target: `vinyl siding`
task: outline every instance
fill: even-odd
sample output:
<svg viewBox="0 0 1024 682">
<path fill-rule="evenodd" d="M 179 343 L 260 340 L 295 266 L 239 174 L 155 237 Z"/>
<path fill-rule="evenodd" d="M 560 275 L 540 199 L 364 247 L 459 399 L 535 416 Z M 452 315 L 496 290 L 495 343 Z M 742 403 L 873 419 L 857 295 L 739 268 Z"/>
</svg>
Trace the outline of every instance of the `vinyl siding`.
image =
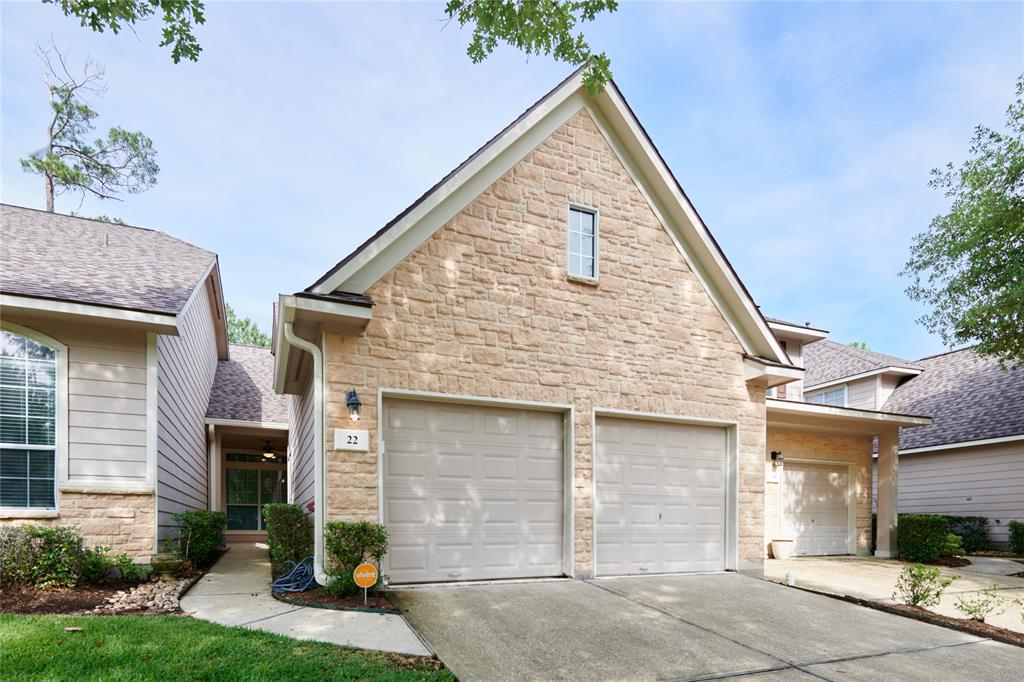
<svg viewBox="0 0 1024 682">
<path fill-rule="evenodd" d="M 876 377 L 873 376 L 865 379 L 849 382 L 847 386 L 846 407 L 873 410 L 877 409 L 876 398 L 877 389 Z"/>
<path fill-rule="evenodd" d="M 68 346 L 68 471 L 69 483 L 138 486 L 146 483 L 146 334 L 53 319 L 20 319 L 5 313 L 6 320 L 49 336 Z"/>
<path fill-rule="evenodd" d="M 289 396 L 289 412 L 288 416 L 290 425 L 288 451 L 289 475 L 289 501 L 304 506 L 314 498 L 315 475 L 314 470 L 315 444 L 313 381 L 309 380 L 301 396 Z"/>
<path fill-rule="evenodd" d="M 158 336 L 158 516 L 159 534 L 161 538 L 173 536 L 173 513 L 194 509 L 206 509 L 208 500 L 207 449 L 204 419 L 218 360 L 214 324 L 207 287 L 203 286 L 179 316 L 180 336 Z"/>
<path fill-rule="evenodd" d="M 1008 522 L 1012 520 L 1024 521 L 1024 443 L 977 447 L 900 456 L 898 509 L 900 513 L 914 513 L 977 516 L 987 516 L 990 520 L 989 529 L 992 540 L 1002 546 L 1008 544 Z M 876 487 L 872 498 L 877 499 Z"/>
</svg>

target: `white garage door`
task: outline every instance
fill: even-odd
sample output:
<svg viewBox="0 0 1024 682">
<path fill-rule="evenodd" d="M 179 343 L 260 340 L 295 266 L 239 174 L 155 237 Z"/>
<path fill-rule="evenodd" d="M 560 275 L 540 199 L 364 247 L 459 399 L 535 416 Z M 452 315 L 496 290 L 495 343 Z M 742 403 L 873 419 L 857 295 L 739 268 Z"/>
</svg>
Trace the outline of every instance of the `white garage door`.
<svg viewBox="0 0 1024 682">
<path fill-rule="evenodd" d="M 595 473 L 596 501 L 596 575 L 708 571 L 723 570 L 725 565 L 726 505 L 726 432 L 722 428 L 601 417 L 597 421 Z"/>
<path fill-rule="evenodd" d="M 385 523 L 391 539 L 384 569 L 394 583 L 556 576 L 563 574 L 563 416 L 557 413 L 395 399 L 384 402 L 383 506 Z"/>
<path fill-rule="evenodd" d="M 844 465 L 810 464 L 785 462 L 783 472 L 784 485 L 783 496 L 783 528 L 794 540 L 794 555 L 839 555 L 848 553 L 849 519 L 849 478 L 848 467 Z"/>
</svg>

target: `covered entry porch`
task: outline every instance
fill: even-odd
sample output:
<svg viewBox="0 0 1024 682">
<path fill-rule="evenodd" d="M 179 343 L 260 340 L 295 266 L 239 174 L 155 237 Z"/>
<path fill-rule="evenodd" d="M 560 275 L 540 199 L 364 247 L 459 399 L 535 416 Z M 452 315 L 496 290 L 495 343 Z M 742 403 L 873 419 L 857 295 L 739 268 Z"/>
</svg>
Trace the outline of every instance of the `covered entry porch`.
<svg viewBox="0 0 1024 682">
<path fill-rule="evenodd" d="M 778 546 L 790 541 L 795 556 L 871 554 L 872 469 L 872 443 L 877 438 L 878 456 L 876 556 L 891 557 L 896 555 L 896 541 L 899 429 L 931 424 L 930 418 L 907 415 L 773 399 L 767 399 L 765 556 L 773 557 L 773 540 Z"/>
</svg>

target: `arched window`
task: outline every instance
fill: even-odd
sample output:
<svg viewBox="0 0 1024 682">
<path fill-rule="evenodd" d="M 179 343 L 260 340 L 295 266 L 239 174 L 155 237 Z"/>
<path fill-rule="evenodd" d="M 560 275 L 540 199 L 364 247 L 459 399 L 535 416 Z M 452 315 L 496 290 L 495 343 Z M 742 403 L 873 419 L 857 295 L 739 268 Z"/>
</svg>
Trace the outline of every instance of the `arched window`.
<svg viewBox="0 0 1024 682">
<path fill-rule="evenodd" d="M 57 349 L 27 336 L 4 328 L 0 333 L 0 507 L 15 508 L 55 508 L 55 497 L 57 410 Z"/>
</svg>

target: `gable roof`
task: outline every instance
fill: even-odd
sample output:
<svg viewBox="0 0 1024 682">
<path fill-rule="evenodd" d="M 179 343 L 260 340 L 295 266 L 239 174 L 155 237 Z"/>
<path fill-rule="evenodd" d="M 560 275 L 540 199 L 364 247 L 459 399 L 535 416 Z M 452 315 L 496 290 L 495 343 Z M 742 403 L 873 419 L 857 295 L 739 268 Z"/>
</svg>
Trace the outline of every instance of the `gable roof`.
<svg viewBox="0 0 1024 682">
<path fill-rule="evenodd" d="M 900 450 L 1020 435 L 1024 434 L 1024 367 L 1010 370 L 1002 370 L 995 359 L 981 357 L 970 348 L 924 358 L 914 363 L 924 368 L 922 373 L 897 387 L 884 405 L 884 410 L 931 415 L 934 420 L 934 425 L 900 431 Z"/>
<path fill-rule="evenodd" d="M 804 346 L 803 350 L 805 390 L 844 378 L 890 367 L 895 367 L 913 370 L 921 370 L 920 365 L 898 357 L 854 347 L 827 339 L 823 339 Z M 929 414 L 926 412 L 914 412 L 914 414 Z"/>
<path fill-rule="evenodd" d="M 581 108 L 587 110 L 646 198 L 691 268 L 733 330 L 744 349 L 749 355 L 791 365 L 790 361 L 740 279 L 613 80 L 600 95 L 591 98 L 582 84 L 583 66 L 570 75 L 388 223 L 305 290 L 312 294 L 348 293 L 363 295 L 370 286 L 393 268 Z"/>
<path fill-rule="evenodd" d="M 220 419 L 240 421 L 288 423 L 287 397 L 274 392 L 273 382 L 274 360 L 270 348 L 231 344 L 229 348 L 230 358 L 218 362 L 206 415 L 206 419 Z"/>
<path fill-rule="evenodd" d="M 21 296 L 95 305 L 144 312 L 177 315 L 216 263 L 215 254 L 159 231 L 99 221 L 4 204 L 0 204 L 0 292 Z"/>
</svg>

